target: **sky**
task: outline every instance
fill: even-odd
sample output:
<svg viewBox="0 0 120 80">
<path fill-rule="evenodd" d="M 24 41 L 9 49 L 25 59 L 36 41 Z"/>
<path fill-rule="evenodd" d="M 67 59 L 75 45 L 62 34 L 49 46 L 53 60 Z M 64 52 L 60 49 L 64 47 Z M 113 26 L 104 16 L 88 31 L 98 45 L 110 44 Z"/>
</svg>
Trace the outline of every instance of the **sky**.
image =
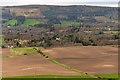
<svg viewBox="0 0 120 80">
<path fill-rule="evenodd" d="M 34 5 L 36 4 L 37 5 L 65 5 L 63 6 L 68 5 L 86 5 L 101 6 L 105 6 L 114 7 L 118 7 L 118 4 L 119 0 L 0 0 L 0 5 L 3 6 L 8 6 L 23 5 L 31 5 L 29 4 Z"/>
</svg>

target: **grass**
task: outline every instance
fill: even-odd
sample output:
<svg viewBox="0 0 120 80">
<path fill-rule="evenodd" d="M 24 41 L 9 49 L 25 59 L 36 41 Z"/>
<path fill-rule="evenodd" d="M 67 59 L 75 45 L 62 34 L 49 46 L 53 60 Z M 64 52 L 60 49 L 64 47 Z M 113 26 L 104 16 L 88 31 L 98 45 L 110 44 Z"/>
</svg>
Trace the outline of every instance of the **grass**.
<svg viewBox="0 0 120 80">
<path fill-rule="evenodd" d="M 84 78 L 82 79 L 86 80 L 84 79 L 89 80 L 90 77 L 84 76 L 66 76 L 52 75 L 39 75 L 37 76 L 26 76 L 12 77 L 8 77 L 1 79 L 4 80 L 28 80 L 26 79 L 31 80 L 60 80 L 58 79 L 63 80 L 80 80 L 80 78 Z"/>
<path fill-rule="evenodd" d="M 38 20 L 34 19 L 26 19 L 23 24 L 23 25 L 30 26 L 30 25 L 33 26 L 40 23 Z"/>
<path fill-rule="evenodd" d="M 83 75 L 85 76 L 81 75 L 83 76 L 70 76 L 56 75 L 36 75 L 34 76 L 20 76 L 6 77 L 2 77 L 5 78 L 45 78 L 43 79 L 48 78 L 61 78 L 68 79 L 66 78 L 70 79 L 74 78 L 78 79 L 77 78 L 79 79 L 80 78 L 87 78 L 88 79 L 92 77 L 87 76 Z M 98 76 L 106 78 L 112 78 L 117 79 L 118 78 L 118 74 L 98 74 L 95 76 Z"/>
<path fill-rule="evenodd" d="M 21 48 L 11 48 L 11 50 L 10 50 L 12 55 L 20 55 L 29 54 L 33 54 L 37 52 L 32 48 L 34 47 L 23 47 Z M 38 48 L 41 49 L 43 48 Z"/>
<path fill-rule="evenodd" d="M 61 24 L 62 26 L 71 24 L 80 25 L 81 23 L 82 22 L 72 21 L 61 21 Z"/>
<path fill-rule="evenodd" d="M 91 78 L 88 76 L 69 76 L 57 75 L 37 75 L 33 76 L 18 76 L 14 77 L 15 78 Z M 3 77 L 6 78 L 13 78 L 13 77 Z"/>
<path fill-rule="evenodd" d="M 4 44 L 4 37 L 0 37 L 0 46 L 3 46 Z"/>
<path fill-rule="evenodd" d="M 117 76 L 120 76 L 120 73 L 119 75 L 117 74 L 98 74 L 95 76 L 100 76 L 106 78 L 120 78 Z"/>
<path fill-rule="evenodd" d="M 33 26 L 40 23 L 38 20 L 34 19 L 25 19 L 24 23 L 21 25 L 27 26 L 31 26 L 29 25 Z M 9 20 L 2 25 L 7 26 L 14 26 L 18 24 L 18 21 L 16 20 Z"/>
<path fill-rule="evenodd" d="M 17 25 L 18 21 L 17 23 L 17 20 L 8 20 L 8 21 L 3 24 L 3 25 L 8 26 L 13 26 Z"/>
<path fill-rule="evenodd" d="M 118 34 L 120 33 L 120 31 L 104 31 L 105 33 L 109 33 Z"/>
</svg>

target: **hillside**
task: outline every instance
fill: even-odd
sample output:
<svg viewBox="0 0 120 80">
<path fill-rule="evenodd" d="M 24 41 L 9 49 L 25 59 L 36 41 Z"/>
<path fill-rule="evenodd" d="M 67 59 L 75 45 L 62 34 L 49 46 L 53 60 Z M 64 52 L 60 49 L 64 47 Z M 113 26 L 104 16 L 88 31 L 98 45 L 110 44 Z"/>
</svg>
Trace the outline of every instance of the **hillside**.
<svg viewBox="0 0 120 80">
<path fill-rule="evenodd" d="M 16 19 L 16 17 L 20 16 L 24 16 L 25 18 L 36 19 L 43 22 L 48 22 L 50 21 L 55 23 L 59 23 L 59 21 L 64 20 L 75 21 L 88 22 L 86 23 L 91 22 L 89 23 L 98 22 L 116 22 L 118 17 L 117 14 L 118 16 L 117 11 L 118 13 L 118 8 L 106 7 L 90 6 L 84 6 L 86 5 L 82 6 L 83 5 L 75 6 L 76 5 L 70 6 L 60 6 L 44 5 L 27 5 L 23 6 L 12 6 L 2 7 L 2 15 L 3 13 L 2 18 L 4 24 L 7 20 Z"/>
<path fill-rule="evenodd" d="M 109 45 L 117 45 L 118 43 L 119 36 L 118 20 L 117 18 L 118 14 L 117 15 L 118 9 L 117 11 L 118 8 L 107 7 L 89 6 L 66 6 L 38 5 L 28 5 L 24 6 L 19 6 L 3 7 L 2 10 L 3 15 L 2 19 L 3 23 L 2 31 L 5 41 L 6 44 L 4 45 L 5 47 L 9 46 L 20 47 L 29 46 L 27 47 L 41 46 L 46 48 L 50 47 L 69 46 L 82 46 L 80 45 L 86 46 L 90 45 L 94 46 Z"/>
</svg>

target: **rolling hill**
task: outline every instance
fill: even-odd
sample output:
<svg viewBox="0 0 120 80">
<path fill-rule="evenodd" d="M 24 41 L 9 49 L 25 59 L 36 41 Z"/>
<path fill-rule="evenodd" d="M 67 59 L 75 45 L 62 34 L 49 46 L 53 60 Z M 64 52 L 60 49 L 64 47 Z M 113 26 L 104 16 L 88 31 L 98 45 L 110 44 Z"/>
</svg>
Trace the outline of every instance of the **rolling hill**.
<svg viewBox="0 0 120 80">
<path fill-rule="evenodd" d="M 75 21 L 79 21 L 87 23 L 90 22 L 90 23 L 97 22 L 116 22 L 118 19 L 118 8 L 112 7 L 107 7 L 91 6 L 80 5 L 66 6 L 61 6 L 45 5 L 25 5 L 23 6 L 7 6 L 2 7 L 2 19 L 3 23 L 7 22 L 8 20 L 12 20 L 16 19 L 17 16 L 24 16 L 26 18 L 31 19 L 35 19 L 43 22 L 47 22 L 52 19 L 55 21 L 62 20 Z"/>
</svg>

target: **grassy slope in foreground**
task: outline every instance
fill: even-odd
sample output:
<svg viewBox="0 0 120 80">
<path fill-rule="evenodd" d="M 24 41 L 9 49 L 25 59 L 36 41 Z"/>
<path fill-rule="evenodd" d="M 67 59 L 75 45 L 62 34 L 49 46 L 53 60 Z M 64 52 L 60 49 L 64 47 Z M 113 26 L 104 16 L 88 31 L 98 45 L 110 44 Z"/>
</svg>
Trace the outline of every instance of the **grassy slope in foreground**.
<svg viewBox="0 0 120 80">
<path fill-rule="evenodd" d="M 21 76 L 7 77 L 2 77 L 5 78 L 92 78 L 88 76 L 69 76 L 55 75 L 36 75 L 34 76 Z M 106 78 L 118 78 L 118 74 L 98 74 L 95 76 L 98 76 Z"/>
<path fill-rule="evenodd" d="M 95 76 L 100 76 L 106 78 L 119 78 L 120 74 L 119 75 L 117 74 L 98 74 Z"/>
<path fill-rule="evenodd" d="M 10 77 L 2 77 L 5 78 L 90 78 L 92 77 L 86 76 L 68 76 L 56 75 L 36 75 L 38 76 L 34 75 L 36 76 L 22 76 Z"/>
</svg>

